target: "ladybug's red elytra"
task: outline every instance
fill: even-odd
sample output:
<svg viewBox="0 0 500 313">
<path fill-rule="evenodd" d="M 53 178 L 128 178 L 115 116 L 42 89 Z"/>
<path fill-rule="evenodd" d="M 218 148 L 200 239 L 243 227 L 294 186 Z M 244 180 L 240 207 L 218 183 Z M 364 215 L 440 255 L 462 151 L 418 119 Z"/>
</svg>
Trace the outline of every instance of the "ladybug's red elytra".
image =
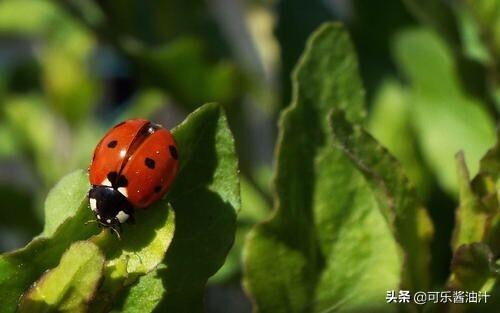
<svg viewBox="0 0 500 313">
<path fill-rule="evenodd" d="M 176 176 L 179 167 L 177 147 L 174 138 L 168 130 L 147 120 L 141 119 L 131 119 L 115 125 L 101 140 L 96 146 L 89 170 L 89 179 L 92 187 L 89 193 L 89 204 L 100 225 L 110 228 L 117 233 L 123 223 L 134 221 L 134 209 L 143 209 L 163 197 L 170 187 Z"/>
</svg>

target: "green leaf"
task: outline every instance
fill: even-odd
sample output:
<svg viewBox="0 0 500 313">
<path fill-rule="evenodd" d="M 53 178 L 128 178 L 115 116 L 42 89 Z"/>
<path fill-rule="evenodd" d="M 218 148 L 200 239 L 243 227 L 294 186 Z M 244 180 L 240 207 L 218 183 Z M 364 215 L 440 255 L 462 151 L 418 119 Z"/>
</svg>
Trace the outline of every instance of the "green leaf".
<svg viewBox="0 0 500 313">
<path fill-rule="evenodd" d="M 139 278 L 139 280 L 130 288 L 125 296 L 123 303 L 119 309 L 115 308 L 113 312 L 134 313 L 141 313 L 152 312 L 161 301 L 166 291 L 165 290 L 161 277 L 159 277 L 158 270 L 155 270 Z M 158 269 L 164 269 L 164 266 L 160 265 Z"/>
<path fill-rule="evenodd" d="M 276 184 L 278 206 L 271 220 L 255 227 L 249 234 L 245 248 L 245 286 L 252 295 L 257 310 L 261 312 L 303 312 L 310 304 L 317 274 L 318 254 L 314 238 L 313 197 L 312 185 L 314 169 L 313 161 L 328 131 L 326 125 L 319 119 L 325 116 L 332 105 L 348 104 L 341 95 L 335 95 L 331 92 L 360 91 L 355 86 L 348 88 L 336 87 L 334 78 L 340 78 L 355 84 L 356 80 L 351 77 L 357 74 L 357 62 L 352 56 L 352 49 L 348 38 L 339 26 L 327 25 L 315 33 L 306 46 L 306 50 L 292 78 L 295 94 L 290 108 L 286 110 L 281 117 Z M 350 110 L 357 115 L 362 115 L 362 95 L 357 103 L 354 97 L 344 97 L 354 102 Z M 337 62 L 342 62 L 346 67 L 338 66 Z"/>
<path fill-rule="evenodd" d="M 91 306 L 97 310 L 105 310 L 110 307 L 118 293 L 131 284 L 140 276 L 153 270 L 163 259 L 174 233 L 174 214 L 169 208 L 169 202 L 176 210 L 176 223 L 175 240 L 165 259 L 166 268 L 157 270 L 167 291 L 161 305 L 172 308 L 189 308 L 191 313 L 201 309 L 203 292 L 207 279 L 221 267 L 234 239 L 236 214 L 240 206 L 237 161 L 233 139 L 221 108 L 215 104 L 209 104 L 195 112 L 173 131 L 178 144 L 181 161 L 181 170 L 168 198 L 153 205 L 149 210 L 137 212 L 137 225 L 125 226 L 121 241 L 104 232 L 90 239 L 100 247 L 107 259 L 104 271 L 104 281 L 99 293 L 100 297 Z M 53 219 L 46 229 L 50 236 L 37 238 L 24 248 L 0 257 L 0 306 L 7 312 L 13 312 L 20 295 L 47 269 L 56 266 L 63 252 L 75 241 L 89 238 L 96 233 L 97 226 L 83 226 L 86 221 L 94 219 L 86 199 L 86 174 L 81 170 L 68 176 L 51 194 L 47 202 L 48 215 Z"/>
<path fill-rule="evenodd" d="M 176 216 L 176 232 L 165 259 L 166 268 L 157 271 L 162 278 L 166 293 L 159 306 L 163 311 L 182 312 L 201 312 L 203 299 L 204 288 L 208 279 L 221 267 L 233 243 L 236 227 L 236 215 L 240 208 L 238 165 L 233 138 L 221 107 L 216 104 L 206 104 L 188 116 L 184 122 L 172 131 L 179 147 L 180 172 L 167 198 L 174 208 Z"/>
<path fill-rule="evenodd" d="M 459 246 L 454 254 L 451 266 L 452 275 L 449 286 L 457 290 L 481 290 L 483 286 L 489 278 L 493 276 L 494 266 L 494 259 L 493 254 L 487 244 L 475 242 L 477 243 L 466 244 Z"/>
<path fill-rule="evenodd" d="M 465 161 L 463 153 L 459 152 L 456 157 L 460 190 L 459 191 L 460 198 L 459 207 L 456 212 L 456 218 L 452 245 L 453 251 L 464 244 L 471 244 L 475 242 L 481 242 L 485 238 L 490 216 L 478 197 L 474 192 L 471 186 L 470 177 Z"/>
<path fill-rule="evenodd" d="M 389 150 L 401 163 L 413 184 L 416 186 L 422 198 L 427 198 L 429 194 L 431 186 L 428 170 L 425 167 L 416 140 L 416 135 L 412 126 L 411 105 L 407 93 L 398 82 L 391 80 L 383 84 L 376 95 L 370 115 L 368 127 L 371 134 Z"/>
<path fill-rule="evenodd" d="M 45 224 L 42 236 L 51 236 L 62 223 L 68 218 L 72 216 L 76 213 L 75 208 L 76 208 L 86 201 L 87 193 L 90 188 L 87 174 L 82 170 L 78 170 L 63 177 L 49 193 L 45 202 Z"/>
<path fill-rule="evenodd" d="M 489 147 L 493 145 L 495 138 L 495 129 L 493 121 L 479 100 L 472 98 L 463 91 L 451 52 L 435 34 L 422 30 L 412 30 L 401 33 L 395 40 L 395 55 L 401 69 L 411 82 L 410 97 L 413 121 L 418 137 L 418 141 L 427 163 L 437 177 L 440 184 L 450 193 L 455 193 L 458 189 L 456 173 L 454 165 L 454 156 L 458 151 L 463 150 L 468 161 L 467 165 L 473 176 L 477 173 L 480 159 Z"/>
<path fill-rule="evenodd" d="M 451 302 L 445 303 L 427 303 L 425 312 L 446 312 L 451 313 L 474 312 L 494 312 L 498 311 L 498 303 L 494 300 L 498 294 L 495 270 L 494 256 L 487 244 L 475 242 L 470 244 L 465 244 L 458 247 L 454 253 L 451 265 L 451 275 L 446 286 L 446 290 L 459 290 L 467 292 L 478 291 L 488 295 L 487 304 L 483 298 L 477 303 L 455 303 Z"/>
<path fill-rule="evenodd" d="M 357 167 L 366 177 L 367 181 L 372 187 L 372 191 L 377 199 L 380 208 L 391 228 L 394 227 L 394 234 L 406 253 L 406 262 L 405 285 L 416 290 L 422 290 L 430 284 L 427 275 L 429 256 L 429 240 L 432 233 L 432 226 L 426 212 L 420 204 L 413 188 L 396 159 L 358 125 L 347 122 L 342 111 L 337 110 L 332 113 L 331 120 L 335 143 L 354 163 Z"/>
<path fill-rule="evenodd" d="M 492 57 L 485 44 L 481 39 L 481 34 L 480 28 L 471 11 L 462 7 L 456 11 L 457 19 L 459 21 L 460 31 L 461 38 L 464 52 L 466 56 L 483 64 L 490 64 L 492 60 Z M 463 0 L 462 3 L 466 3 Z"/>
<path fill-rule="evenodd" d="M 102 275 L 103 264 L 105 260 L 103 255 L 97 246 L 87 241 L 73 243 L 68 250 L 64 253 L 58 266 L 47 272 L 25 293 L 21 299 L 19 307 L 19 312 L 86 312 L 86 307 L 96 291 Z"/>
<path fill-rule="evenodd" d="M 180 172 L 167 198 L 174 208 L 176 217 L 176 226 L 175 235 L 162 266 L 142 278 L 130 288 L 127 294 L 123 295 L 119 310 L 121 312 L 149 312 L 153 310 L 181 312 L 201 312 L 204 289 L 208 279 L 221 267 L 234 239 L 236 220 L 236 214 L 240 208 L 238 168 L 233 139 L 224 114 L 220 106 L 215 104 L 206 104 L 188 116 L 184 122 L 172 131 L 178 145 L 181 164 Z"/>
<path fill-rule="evenodd" d="M 223 283 L 235 278 L 242 270 L 242 252 L 245 239 L 248 233 L 255 224 L 263 220 L 269 211 L 269 205 L 258 191 L 245 179 L 242 177 L 240 182 L 241 188 L 241 204 L 242 208 L 237 218 L 237 227 L 235 241 L 233 246 L 229 253 L 223 266 L 215 275 L 211 277 L 209 283 L 217 284 Z"/>
<path fill-rule="evenodd" d="M 166 251 L 174 235 L 175 221 L 174 213 L 168 202 L 164 201 L 155 204 L 148 208 L 148 212 L 137 212 L 136 216 L 138 220 L 135 225 L 128 227 L 124 226 L 124 230 L 120 240 L 116 240 L 116 237 L 110 232 L 102 232 L 90 239 L 95 243 L 105 252 L 107 261 L 106 266 L 113 266 L 121 260 L 126 261 L 128 275 L 137 274 L 144 274 L 150 272 L 162 261 Z"/>
<path fill-rule="evenodd" d="M 480 162 L 480 166 L 478 174 L 474 178 L 472 182 L 472 187 L 474 191 L 480 198 L 483 204 L 487 207 L 489 211 L 496 211 L 499 205 L 500 196 L 498 192 L 500 189 L 500 131 L 497 135 L 497 142 L 483 157 Z"/>
<path fill-rule="evenodd" d="M 400 223 L 410 227 L 407 231 L 401 231 L 405 236 L 405 241 L 418 251 L 426 250 L 417 234 L 421 230 L 416 223 L 417 208 L 410 205 L 410 194 L 405 183 L 401 185 L 401 171 L 397 169 L 392 159 L 381 147 L 363 137 L 361 143 L 368 157 L 380 162 L 369 162 L 375 172 L 384 171 L 376 179 L 364 176 L 364 172 L 345 149 L 335 148 L 327 115 L 334 108 L 346 110 L 349 121 L 361 122 L 364 116 L 363 93 L 352 45 L 345 31 L 339 24 L 326 24 L 313 34 L 293 77 L 294 95 L 291 106 L 281 116 L 277 161 L 275 211 L 270 220 L 258 225 L 250 232 L 245 247 L 245 286 L 252 296 L 258 312 L 278 312 L 375 311 L 379 309 L 388 312 L 396 308 L 386 305 L 380 295 L 389 290 L 398 289 L 402 282 L 404 256 L 393 232 L 392 217 L 397 214 L 388 209 L 391 198 L 382 192 L 379 181 L 384 181 L 391 190 L 386 190 L 405 206 L 399 209 L 410 215 Z M 419 284 L 414 278 L 419 274 L 423 275 L 420 280 L 425 281 L 424 263 L 419 259 L 412 262 L 411 281 L 415 287 Z M 394 170 L 394 176 L 384 176 Z M 353 151 L 358 158 L 358 151 Z"/>
<path fill-rule="evenodd" d="M 494 300 L 500 293 L 498 278 L 499 270 L 497 257 L 500 250 L 500 217 L 498 213 L 498 197 L 500 170 L 500 164 L 499 160 L 500 146 L 497 138 L 497 144 L 491 148 L 481 160 L 479 172 L 471 183 L 468 170 L 465 164 L 463 153 L 457 154 L 457 166 L 460 188 L 460 206 L 457 211 L 454 235 L 452 244 L 454 251 L 451 267 L 451 273 L 448 283 L 448 288 L 456 290 L 480 290 L 488 292 L 491 298 L 487 305 L 483 304 L 481 307 L 469 305 L 468 307 L 450 305 L 449 312 L 474 312 L 478 311 L 485 312 L 496 312 L 499 304 Z"/>
<path fill-rule="evenodd" d="M 162 201 L 150 206 L 146 212 L 136 211 L 136 223 L 130 227 L 124 226 L 120 241 L 107 230 L 89 239 L 98 245 L 106 256 L 106 261 L 104 271 L 104 280 L 95 301 L 91 307 L 93 312 L 102 312 L 109 311 L 116 297 L 123 289 L 137 280 L 141 276 L 154 270 L 163 260 L 166 252 L 172 241 L 174 235 L 175 223 L 174 213 L 167 201 Z"/>
<path fill-rule="evenodd" d="M 99 230 L 94 224 L 85 226 L 85 222 L 94 219 L 88 204 L 86 196 L 88 190 L 84 187 L 88 178 L 84 171 L 80 170 L 64 178 L 65 186 L 58 185 L 51 194 L 47 202 L 57 201 L 59 210 L 49 211 L 51 217 L 55 219 L 48 229 L 56 229 L 49 232 L 50 236 L 37 238 L 24 248 L 0 257 L 0 305 L 8 312 L 14 311 L 17 300 L 27 287 L 47 269 L 55 266 L 63 253 L 73 241 L 89 238 Z M 101 248 L 106 256 L 105 278 L 102 290 L 99 294 L 105 298 L 102 302 L 105 307 L 113 303 L 113 296 L 126 285 L 136 280 L 138 276 L 153 270 L 163 259 L 168 246 L 173 236 L 174 228 L 173 214 L 166 203 L 160 202 L 144 213 L 138 212 L 138 220 L 136 225 L 125 228 L 122 241 L 110 236 L 108 232 L 103 232 L 93 239 Z M 47 205 L 47 211 L 54 207 Z M 56 221 L 62 222 L 59 227 Z M 112 297 L 106 298 L 110 293 Z"/>
<path fill-rule="evenodd" d="M 485 155 L 481 160 L 479 172 L 472 181 L 470 187 L 472 190 L 468 198 L 472 199 L 474 207 L 482 210 L 476 210 L 476 215 L 480 212 L 489 215 L 483 229 L 482 241 L 487 242 L 495 255 L 500 254 L 500 215 L 498 211 L 500 201 L 500 146 L 499 135 L 497 135 L 497 142 Z M 479 227 L 476 225 L 470 225 L 470 227 Z M 475 219 L 480 218 L 476 216 Z"/>
<path fill-rule="evenodd" d="M 500 1 L 496 0 L 465 0 L 465 10 L 468 10 L 475 19 L 481 30 L 482 37 L 486 45 L 497 60 L 500 56 Z"/>
<path fill-rule="evenodd" d="M 448 284 L 452 288 L 464 290 L 485 290 L 492 296 L 486 307 L 471 307 L 469 311 L 494 312 L 498 311 L 498 302 L 494 299 L 498 297 L 500 290 L 498 278 L 498 263 L 496 259 L 500 252 L 500 215 L 498 215 L 500 182 L 500 146 L 499 141 L 491 148 L 481 160 L 479 172 L 470 183 L 467 169 L 463 160 L 463 155 L 459 154 L 457 158 L 458 171 L 460 180 L 460 206 L 457 212 L 457 217 L 455 225 L 453 247 L 455 249 L 452 262 L 452 271 Z"/>
<path fill-rule="evenodd" d="M 53 268 L 58 264 L 62 255 L 69 247 L 73 242 L 86 239 L 98 232 L 98 228 L 94 226 L 85 226 L 84 223 L 94 218 L 85 198 L 80 204 L 73 201 L 67 201 L 68 206 L 66 212 L 75 212 L 74 216 L 67 218 L 56 230 L 50 237 L 39 237 L 30 242 L 26 247 L 0 256 L 0 306 L 4 312 L 15 312 L 18 300 L 25 290 L 48 269 Z M 76 184 L 72 187 L 76 189 L 82 188 Z M 82 170 L 80 175 L 84 175 Z M 63 197 L 61 201 L 65 201 Z"/>
</svg>

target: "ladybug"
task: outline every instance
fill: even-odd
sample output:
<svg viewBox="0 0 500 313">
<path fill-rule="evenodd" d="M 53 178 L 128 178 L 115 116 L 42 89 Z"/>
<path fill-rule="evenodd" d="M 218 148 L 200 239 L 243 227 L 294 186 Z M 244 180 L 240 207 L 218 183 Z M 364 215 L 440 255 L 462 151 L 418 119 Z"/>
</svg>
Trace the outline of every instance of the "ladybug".
<svg viewBox="0 0 500 313">
<path fill-rule="evenodd" d="M 134 223 L 134 209 L 144 209 L 164 196 L 169 189 L 177 174 L 179 165 L 177 148 L 174 138 L 168 130 L 147 120 L 141 119 L 131 119 L 118 124 L 108 131 L 98 144 L 95 149 L 89 170 L 89 179 L 92 187 L 88 195 L 90 207 L 100 225 L 108 227 L 118 235 L 123 223 Z"/>
</svg>

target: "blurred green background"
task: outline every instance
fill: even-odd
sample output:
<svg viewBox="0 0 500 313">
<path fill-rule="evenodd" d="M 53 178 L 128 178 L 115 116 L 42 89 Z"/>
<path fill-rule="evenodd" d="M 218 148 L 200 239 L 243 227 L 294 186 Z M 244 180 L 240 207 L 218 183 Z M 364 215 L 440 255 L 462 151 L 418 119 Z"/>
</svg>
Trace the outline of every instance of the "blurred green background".
<svg viewBox="0 0 500 313">
<path fill-rule="evenodd" d="M 0 4 L 0 253 L 22 246 L 41 231 L 43 223 L 43 201 L 49 189 L 65 174 L 75 169 L 87 168 L 93 148 L 106 129 L 121 120 L 132 117 L 149 118 L 170 128 L 203 103 L 216 101 L 224 105 L 235 137 L 241 166 L 243 208 L 239 216 L 236 242 L 224 266 L 210 282 L 206 300 L 207 312 L 249 312 L 252 306 L 240 288 L 242 241 L 250 227 L 267 216 L 272 206 L 271 172 L 279 112 L 290 102 L 290 73 L 304 47 L 305 39 L 323 22 L 333 20 L 344 22 L 355 43 L 370 110 L 368 129 L 399 159 L 429 210 L 435 229 L 432 251 L 433 286 L 440 286 L 448 276 L 451 254 L 450 241 L 457 199 L 454 154 L 463 149 L 472 175 L 477 171 L 479 159 L 495 141 L 495 127 L 500 109 L 500 1 L 494 0 L 307 0 L 191 0 L 95 1 L 2 0 Z"/>
</svg>

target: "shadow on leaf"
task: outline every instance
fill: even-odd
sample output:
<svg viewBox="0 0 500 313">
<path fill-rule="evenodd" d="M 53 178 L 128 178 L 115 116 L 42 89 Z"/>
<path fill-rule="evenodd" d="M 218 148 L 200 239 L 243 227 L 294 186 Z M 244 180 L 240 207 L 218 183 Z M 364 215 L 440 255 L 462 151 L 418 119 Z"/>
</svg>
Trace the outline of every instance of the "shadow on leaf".
<svg viewBox="0 0 500 313">
<path fill-rule="evenodd" d="M 181 170 L 168 199 L 174 208 L 176 216 L 176 227 L 173 241 L 167 252 L 165 260 L 166 268 L 158 270 L 166 292 L 165 296 L 157 307 L 157 311 L 182 312 L 201 312 L 204 289 L 207 281 L 222 265 L 233 242 L 236 228 L 236 211 L 239 207 L 239 192 L 237 162 L 234 152 L 234 143 L 221 108 L 214 104 L 209 104 L 192 114 L 189 119 L 189 127 L 182 125 L 174 132 L 181 155 Z"/>
</svg>

